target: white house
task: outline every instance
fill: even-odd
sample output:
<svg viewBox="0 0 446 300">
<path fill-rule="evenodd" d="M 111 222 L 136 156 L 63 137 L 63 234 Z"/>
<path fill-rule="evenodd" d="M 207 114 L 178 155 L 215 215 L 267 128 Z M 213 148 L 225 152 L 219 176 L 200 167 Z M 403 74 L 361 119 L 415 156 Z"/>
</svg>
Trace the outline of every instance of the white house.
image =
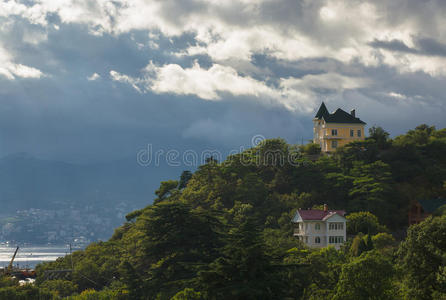
<svg viewBox="0 0 446 300">
<path fill-rule="evenodd" d="M 337 249 L 339 249 L 341 244 L 346 240 L 346 224 L 345 211 L 341 210 L 328 210 L 327 205 L 324 205 L 324 209 L 320 210 L 310 209 L 306 210 L 298 209 L 292 221 L 295 225 L 294 236 L 299 238 L 303 242 L 310 247 L 324 247 L 332 245 Z"/>
</svg>

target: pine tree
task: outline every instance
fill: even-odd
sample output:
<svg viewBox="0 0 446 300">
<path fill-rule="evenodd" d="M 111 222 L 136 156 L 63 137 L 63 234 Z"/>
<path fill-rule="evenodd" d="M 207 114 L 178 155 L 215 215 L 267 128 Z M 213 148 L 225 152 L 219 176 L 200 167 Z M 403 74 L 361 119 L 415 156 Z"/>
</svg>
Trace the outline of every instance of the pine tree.
<svg viewBox="0 0 446 300">
<path fill-rule="evenodd" d="M 274 274 L 271 262 L 271 258 L 265 253 L 264 244 L 259 232 L 253 220 L 249 218 L 243 221 L 238 227 L 234 227 L 227 236 L 226 243 L 222 250 L 222 256 L 209 265 L 209 269 L 200 273 L 200 281 L 209 299 L 271 299 L 279 297 L 281 292 L 280 283 L 278 276 Z"/>
</svg>

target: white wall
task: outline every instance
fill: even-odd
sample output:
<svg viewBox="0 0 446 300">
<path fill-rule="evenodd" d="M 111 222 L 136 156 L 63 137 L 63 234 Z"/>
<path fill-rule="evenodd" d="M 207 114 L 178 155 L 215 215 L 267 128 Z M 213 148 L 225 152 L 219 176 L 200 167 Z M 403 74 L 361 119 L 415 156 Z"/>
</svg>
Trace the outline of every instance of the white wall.
<svg viewBox="0 0 446 300">
<path fill-rule="evenodd" d="M 311 247 L 325 247 L 327 242 L 326 239 L 326 225 L 324 221 L 306 221 L 304 222 L 300 222 L 298 226 L 302 226 L 303 230 L 298 230 L 298 235 L 306 237 L 308 237 L 308 241 L 307 245 Z M 315 243 L 315 237 L 319 236 L 321 241 L 319 244 Z M 316 228 L 315 224 L 319 224 L 320 228 L 318 231 Z"/>
</svg>

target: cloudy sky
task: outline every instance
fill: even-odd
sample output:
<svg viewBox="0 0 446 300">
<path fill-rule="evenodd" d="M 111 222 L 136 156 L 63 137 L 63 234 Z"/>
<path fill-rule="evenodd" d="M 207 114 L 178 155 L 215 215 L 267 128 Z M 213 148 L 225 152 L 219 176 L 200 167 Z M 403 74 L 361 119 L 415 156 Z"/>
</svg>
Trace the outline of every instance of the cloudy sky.
<svg viewBox="0 0 446 300">
<path fill-rule="evenodd" d="M 423 123 L 446 127 L 446 1 L 421 0 L 326 1 L 312 0 L 78 0 L 0 0 L 0 155 L 26 151 L 39 157 L 72 161 L 96 161 L 134 155 L 140 148 L 149 143 L 155 148 L 200 149 L 206 148 L 231 149 L 250 144 L 252 136 L 282 137 L 292 144 L 312 138 L 312 117 L 323 100 L 331 111 L 341 107 L 348 111 L 353 108 L 369 126 L 380 125 L 395 136 Z"/>
</svg>

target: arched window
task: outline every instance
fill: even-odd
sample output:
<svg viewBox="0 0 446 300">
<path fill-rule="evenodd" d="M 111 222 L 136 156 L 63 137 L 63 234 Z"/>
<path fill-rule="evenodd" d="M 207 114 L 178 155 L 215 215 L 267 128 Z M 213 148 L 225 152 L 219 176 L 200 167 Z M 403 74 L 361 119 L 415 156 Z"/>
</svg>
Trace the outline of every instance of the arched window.
<svg viewBox="0 0 446 300">
<path fill-rule="evenodd" d="M 316 237 L 315 239 L 315 243 L 318 244 L 320 243 L 320 237 Z"/>
<path fill-rule="evenodd" d="M 321 224 L 317 223 L 315 225 L 315 230 L 320 230 L 320 225 Z"/>
</svg>

